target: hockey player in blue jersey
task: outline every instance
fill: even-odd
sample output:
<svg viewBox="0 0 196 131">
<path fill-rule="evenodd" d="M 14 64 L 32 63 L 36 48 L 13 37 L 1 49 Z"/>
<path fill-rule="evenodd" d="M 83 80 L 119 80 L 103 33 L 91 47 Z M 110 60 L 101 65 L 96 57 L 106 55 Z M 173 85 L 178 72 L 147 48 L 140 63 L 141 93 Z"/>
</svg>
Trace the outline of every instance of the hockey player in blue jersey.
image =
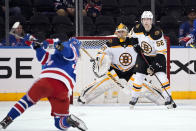
<svg viewBox="0 0 196 131">
<path fill-rule="evenodd" d="M 193 25 L 193 30 L 190 34 L 185 37 L 180 39 L 179 43 L 181 44 L 179 45 L 186 46 L 184 47 L 190 46 L 194 48 L 196 48 L 196 20 L 195 18 Z"/>
<path fill-rule="evenodd" d="M 75 38 L 72 38 L 65 42 L 61 42 L 57 39 L 48 39 L 41 43 L 43 44 L 37 44 L 37 42 L 31 40 L 35 40 L 33 36 L 28 34 L 23 38 L 26 40 L 26 44 L 30 46 L 35 50 L 37 59 L 43 66 L 41 73 L 39 77 L 32 86 L 29 90 L 11 109 L 8 113 L 6 117 L 0 122 L 0 129 L 6 129 L 9 124 L 18 117 L 28 108 L 34 105 L 42 98 L 48 98 L 51 105 L 51 115 L 54 116 L 55 125 L 58 129 L 63 130 L 67 130 L 70 126 L 75 127 L 83 131 L 87 130 L 85 123 L 77 117 L 72 114 L 69 114 L 70 96 L 72 95 L 72 91 L 74 87 L 76 76 L 74 72 L 76 63 L 79 56 L 79 49 L 81 44 L 82 43 Z M 53 54 L 51 54 L 44 49 L 52 44 L 55 48 Z"/>
</svg>

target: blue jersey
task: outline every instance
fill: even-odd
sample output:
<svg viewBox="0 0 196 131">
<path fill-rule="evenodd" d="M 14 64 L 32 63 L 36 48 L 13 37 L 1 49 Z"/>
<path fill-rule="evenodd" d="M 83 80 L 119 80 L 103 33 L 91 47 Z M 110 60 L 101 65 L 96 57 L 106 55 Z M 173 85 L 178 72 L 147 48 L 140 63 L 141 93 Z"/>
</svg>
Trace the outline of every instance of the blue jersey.
<svg viewBox="0 0 196 131">
<path fill-rule="evenodd" d="M 193 25 L 193 31 L 191 33 L 192 37 L 193 35 L 194 41 L 195 43 L 196 41 L 196 20 L 195 18 Z"/>
<path fill-rule="evenodd" d="M 15 47 L 20 46 L 28 46 L 24 43 L 26 42 L 22 39 L 16 39 L 16 37 L 10 34 L 9 37 L 9 42 L 10 46 L 17 46 Z M 2 45 L 6 46 L 6 42 L 4 39 L 2 42 Z"/>
<path fill-rule="evenodd" d="M 71 94 L 75 84 L 76 76 L 75 72 L 75 68 L 79 53 L 79 49 L 75 46 L 74 47 L 73 41 L 69 40 L 71 41 L 64 42 L 61 44 L 65 47 L 61 51 L 56 49 L 55 50 L 54 54 L 51 54 L 45 50 L 41 47 L 36 49 L 36 56 L 38 60 L 39 61 L 40 61 L 43 66 L 43 69 L 39 77 L 41 78 L 45 78 L 47 77 L 59 80 L 63 82 L 67 87 L 69 91 L 70 96 Z"/>
<path fill-rule="evenodd" d="M 188 21 L 187 21 L 185 22 L 184 23 L 180 25 L 179 30 L 179 38 L 181 38 L 185 37 L 189 34 L 191 34 L 189 33 L 193 31 L 193 25 L 192 27 Z"/>
</svg>

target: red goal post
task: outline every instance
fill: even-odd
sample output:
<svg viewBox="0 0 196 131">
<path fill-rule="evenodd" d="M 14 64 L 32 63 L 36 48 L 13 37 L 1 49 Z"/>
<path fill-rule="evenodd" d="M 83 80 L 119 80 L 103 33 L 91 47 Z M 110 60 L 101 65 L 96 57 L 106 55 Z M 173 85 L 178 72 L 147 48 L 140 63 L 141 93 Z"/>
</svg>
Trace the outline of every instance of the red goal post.
<svg viewBox="0 0 196 131">
<path fill-rule="evenodd" d="M 75 102 L 78 96 L 80 96 L 80 93 L 83 88 L 94 81 L 95 77 L 96 78 L 92 70 L 92 62 L 91 64 L 90 59 L 81 49 L 80 54 L 81 52 L 81 56 L 78 61 L 76 68 L 76 85 L 73 92 L 73 103 Z M 97 52 L 105 43 L 115 37 L 111 36 L 89 36 L 91 37 L 86 36 L 84 37 L 75 37 L 78 39 L 82 42 L 82 44 L 81 46 L 87 50 L 91 55 L 94 58 Z M 123 93 L 118 90 L 113 90 L 115 91 L 107 92 L 102 96 L 97 99 L 94 103 L 100 103 L 98 104 L 107 103 L 126 103 L 129 101 L 129 97 L 128 96 L 125 98 Z M 164 37 L 167 42 L 167 73 L 169 79 L 170 77 L 169 78 L 170 71 L 170 41 L 168 37 Z"/>
</svg>

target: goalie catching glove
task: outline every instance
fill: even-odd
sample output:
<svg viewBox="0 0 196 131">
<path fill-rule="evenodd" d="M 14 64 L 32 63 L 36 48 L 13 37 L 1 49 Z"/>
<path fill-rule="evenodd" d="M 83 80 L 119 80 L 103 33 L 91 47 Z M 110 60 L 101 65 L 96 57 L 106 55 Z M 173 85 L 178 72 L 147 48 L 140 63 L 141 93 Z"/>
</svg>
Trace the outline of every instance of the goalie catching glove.
<svg viewBox="0 0 196 131">
<path fill-rule="evenodd" d="M 111 63 L 111 58 L 106 53 L 102 52 L 98 52 L 97 57 L 96 57 L 94 61 L 93 59 L 94 64 L 93 62 L 93 71 L 97 77 L 100 77 L 106 74 L 108 71 L 110 67 Z"/>
</svg>

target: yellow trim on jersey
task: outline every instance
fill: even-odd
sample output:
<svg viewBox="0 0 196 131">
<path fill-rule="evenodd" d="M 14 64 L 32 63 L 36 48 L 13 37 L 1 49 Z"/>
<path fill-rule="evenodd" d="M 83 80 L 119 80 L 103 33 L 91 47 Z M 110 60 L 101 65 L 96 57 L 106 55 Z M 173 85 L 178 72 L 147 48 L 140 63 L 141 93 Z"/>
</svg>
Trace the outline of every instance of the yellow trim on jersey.
<svg viewBox="0 0 196 131">
<path fill-rule="evenodd" d="M 121 48 L 123 46 L 119 45 L 117 46 L 112 46 L 109 48 Z"/>
<path fill-rule="evenodd" d="M 123 71 L 123 72 L 129 71 L 133 66 L 130 67 L 126 69 L 124 69 L 123 67 L 120 66 L 120 65 L 117 65 L 117 64 L 114 65 L 114 64 L 111 64 L 111 65 L 113 68 Z M 116 66 L 118 66 L 116 67 Z M 116 66 L 115 65 L 116 65 Z"/>
<path fill-rule="evenodd" d="M 137 35 L 144 35 L 144 33 L 142 32 L 138 32 L 140 33 L 134 33 Z"/>
<path fill-rule="evenodd" d="M 134 47 L 132 45 L 128 45 L 127 47 Z"/>
<path fill-rule="evenodd" d="M 158 53 L 167 54 L 167 49 L 163 49 L 165 50 L 155 51 Z"/>
<path fill-rule="evenodd" d="M 131 76 L 130 80 L 133 81 L 136 79 L 132 77 Z"/>
</svg>

